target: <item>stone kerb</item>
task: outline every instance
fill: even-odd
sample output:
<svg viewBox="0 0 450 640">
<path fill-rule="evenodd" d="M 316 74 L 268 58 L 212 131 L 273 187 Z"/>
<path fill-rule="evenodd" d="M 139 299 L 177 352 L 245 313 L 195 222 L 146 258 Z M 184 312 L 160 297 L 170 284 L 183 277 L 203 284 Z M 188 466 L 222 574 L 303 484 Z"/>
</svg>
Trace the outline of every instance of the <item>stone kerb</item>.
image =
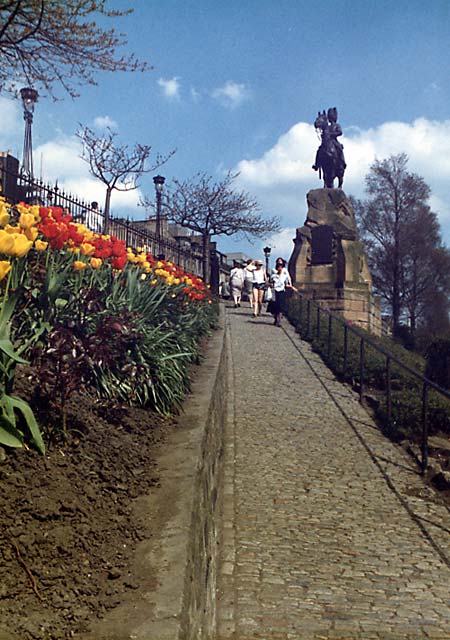
<svg viewBox="0 0 450 640">
<path fill-rule="evenodd" d="M 215 598 L 217 565 L 216 552 L 218 545 L 218 497 L 221 475 L 224 425 L 226 416 L 227 353 L 225 347 L 224 314 L 222 308 L 219 328 L 210 339 L 205 359 L 200 367 L 176 429 L 169 438 L 157 460 L 161 486 L 152 494 L 141 499 L 140 512 L 144 508 L 145 517 L 158 523 L 151 538 L 141 543 L 137 551 L 135 572 L 140 586 L 129 595 L 128 599 L 113 610 L 87 634 L 76 635 L 77 640 L 172 640 L 209 639 L 213 637 L 216 617 Z"/>
</svg>

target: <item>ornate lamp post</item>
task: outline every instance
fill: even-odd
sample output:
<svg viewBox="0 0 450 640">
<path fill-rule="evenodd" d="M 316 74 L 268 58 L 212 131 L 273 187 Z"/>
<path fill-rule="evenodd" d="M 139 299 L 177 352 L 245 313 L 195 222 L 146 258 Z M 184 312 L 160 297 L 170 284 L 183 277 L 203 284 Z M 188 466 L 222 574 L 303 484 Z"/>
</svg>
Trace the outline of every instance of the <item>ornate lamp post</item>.
<svg viewBox="0 0 450 640">
<path fill-rule="evenodd" d="M 22 101 L 25 125 L 23 152 L 22 163 L 22 173 L 32 180 L 33 178 L 33 166 L 32 143 L 32 127 L 34 107 L 38 99 L 38 93 L 35 89 L 28 87 L 20 89 L 20 93 Z"/>
<path fill-rule="evenodd" d="M 264 256 L 265 254 L 266 268 L 266 273 L 269 278 L 269 259 L 271 252 L 271 248 L 267 246 L 263 248 Z"/>
<path fill-rule="evenodd" d="M 158 175 L 152 178 L 155 186 L 156 198 L 156 223 L 155 232 L 157 240 L 158 246 L 158 251 L 160 250 L 161 230 L 161 201 L 164 183 L 165 183 L 165 177 Z"/>
</svg>

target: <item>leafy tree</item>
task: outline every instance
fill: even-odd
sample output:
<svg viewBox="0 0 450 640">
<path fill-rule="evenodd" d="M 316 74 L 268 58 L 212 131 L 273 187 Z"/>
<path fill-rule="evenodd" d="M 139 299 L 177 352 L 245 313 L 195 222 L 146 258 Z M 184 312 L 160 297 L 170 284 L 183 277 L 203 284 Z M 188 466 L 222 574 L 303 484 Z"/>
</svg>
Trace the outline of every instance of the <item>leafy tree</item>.
<svg viewBox="0 0 450 640">
<path fill-rule="evenodd" d="M 402 314 L 408 314 L 413 332 L 418 319 L 422 315 L 431 290 L 450 292 L 446 271 L 450 254 L 441 242 L 437 218 L 427 204 L 430 194 L 430 189 L 421 176 L 407 171 L 407 154 L 399 154 L 373 163 L 366 178 L 366 191 L 368 198 L 363 202 L 357 202 L 355 207 L 362 236 L 366 243 L 375 288 L 391 309 L 394 335 L 399 328 Z"/>
<path fill-rule="evenodd" d="M 128 145 L 121 145 L 116 143 L 117 133 L 108 128 L 106 134 L 100 138 L 93 130 L 86 126 L 78 130 L 76 134 L 83 144 L 83 153 L 81 157 L 89 164 L 91 174 L 106 186 L 106 191 L 104 211 L 104 232 L 108 231 L 110 216 L 110 208 L 112 191 L 130 191 L 138 188 L 138 180 L 145 173 L 151 172 L 166 162 L 173 152 L 164 157 L 158 154 L 155 163 L 150 166 L 145 166 L 151 152 L 151 146 L 138 144 L 130 151 Z"/>
<path fill-rule="evenodd" d="M 121 56 L 116 53 L 117 49 L 127 43 L 125 37 L 114 30 L 101 27 L 96 20 L 107 18 L 116 18 L 130 14 L 133 9 L 113 10 L 107 8 L 107 0 L 0 0 L 0 52 L 2 63 L 0 69 L 0 91 L 15 92 L 18 85 L 26 83 L 55 98 L 55 87 L 61 87 L 72 97 L 77 96 L 76 87 L 84 83 L 95 84 L 94 73 L 98 71 L 143 71 L 148 68 L 147 63 L 138 61 L 133 55 Z"/>
<path fill-rule="evenodd" d="M 236 235 L 250 239 L 254 237 L 262 238 L 279 230 L 279 222 L 277 218 L 264 218 L 259 213 L 259 205 L 250 195 L 242 191 L 238 192 L 233 189 L 233 184 L 239 174 L 228 172 L 222 180 L 214 181 L 213 177 L 203 173 L 196 174 L 193 178 L 183 181 L 173 180 L 165 197 L 163 205 L 168 219 L 199 234 L 202 239 L 203 261 L 203 275 L 205 282 L 209 280 L 208 276 L 209 254 L 209 242 L 211 237 L 217 235 L 223 235 L 227 236 Z"/>
</svg>

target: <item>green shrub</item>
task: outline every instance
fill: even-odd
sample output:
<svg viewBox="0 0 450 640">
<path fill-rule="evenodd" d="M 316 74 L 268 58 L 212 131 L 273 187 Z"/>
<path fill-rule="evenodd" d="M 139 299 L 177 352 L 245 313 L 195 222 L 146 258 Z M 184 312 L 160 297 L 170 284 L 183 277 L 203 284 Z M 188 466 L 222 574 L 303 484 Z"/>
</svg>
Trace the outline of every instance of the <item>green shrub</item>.
<svg viewBox="0 0 450 640">
<path fill-rule="evenodd" d="M 450 389 L 450 339 L 437 339 L 428 346 L 425 357 L 426 359 L 426 363 L 425 376 L 443 388 Z"/>
<path fill-rule="evenodd" d="M 420 439 L 422 428 L 422 382 L 404 368 L 391 360 L 390 374 L 391 384 L 391 420 L 389 425 L 386 406 L 387 366 L 387 357 L 375 347 L 379 347 L 417 373 L 425 375 L 441 386 L 450 385 L 450 341 L 441 341 L 429 352 L 426 370 L 424 358 L 386 337 L 377 337 L 358 327 L 358 332 L 371 341 L 374 346 L 366 342 L 364 346 L 364 386 L 374 397 L 377 417 L 382 428 L 394 439 L 409 438 Z M 322 314 L 318 325 L 316 308 L 311 305 L 310 320 L 308 329 L 307 306 L 305 299 L 302 304 L 296 295 L 288 301 L 287 316 L 303 338 L 311 342 L 312 347 L 339 378 L 354 385 L 360 385 L 360 352 L 361 338 L 347 328 L 347 357 L 344 363 L 344 340 L 345 326 L 343 322 L 333 319 L 330 338 L 328 315 Z M 429 433 L 450 433 L 450 401 L 438 392 L 430 390 L 428 396 L 427 416 Z"/>
</svg>

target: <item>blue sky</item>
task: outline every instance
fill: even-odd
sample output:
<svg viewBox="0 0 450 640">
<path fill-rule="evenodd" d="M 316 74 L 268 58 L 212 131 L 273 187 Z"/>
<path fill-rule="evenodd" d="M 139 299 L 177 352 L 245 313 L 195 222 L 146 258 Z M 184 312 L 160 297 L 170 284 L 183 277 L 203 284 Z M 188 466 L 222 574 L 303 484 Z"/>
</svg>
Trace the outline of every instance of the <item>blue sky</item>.
<svg viewBox="0 0 450 640">
<path fill-rule="evenodd" d="M 281 216 L 283 232 L 268 240 L 276 254 L 290 255 L 295 228 L 304 224 L 307 192 L 322 185 L 311 168 L 319 141 L 312 126 L 317 110 L 338 107 L 348 167 L 344 183 L 346 194 L 364 195 L 364 177 L 372 161 L 405 151 L 410 157 L 409 169 L 423 176 L 432 189 L 431 205 L 439 216 L 445 241 L 450 245 L 450 85 L 450 2 L 446 0 L 376 0 L 226 0 L 133 0 L 112 1 L 112 8 L 134 7 L 134 13 L 112 23 L 128 35 L 129 50 L 150 61 L 154 70 L 144 74 L 99 74 L 97 87 L 82 87 L 80 99 L 55 102 L 42 98 L 36 106 L 33 132 L 35 171 L 60 182 L 90 199 L 104 200 L 103 188 L 90 177 L 86 166 L 79 158 L 79 142 L 73 135 L 79 123 L 100 129 L 109 122 L 124 143 L 151 144 L 154 152 L 178 151 L 159 171 L 168 178 L 187 178 L 202 170 L 220 179 L 227 169 L 240 170 L 239 186 L 258 200 L 263 214 Z M 21 156 L 23 125 L 20 105 L 4 97 L 0 99 L 1 132 L 0 147 Z M 145 212 L 135 206 L 141 194 L 153 196 L 152 173 L 143 178 L 140 192 L 112 196 L 113 214 L 142 218 Z M 219 249 L 259 255 L 266 242 L 256 241 L 252 247 L 241 240 L 219 239 Z"/>
</svg>

